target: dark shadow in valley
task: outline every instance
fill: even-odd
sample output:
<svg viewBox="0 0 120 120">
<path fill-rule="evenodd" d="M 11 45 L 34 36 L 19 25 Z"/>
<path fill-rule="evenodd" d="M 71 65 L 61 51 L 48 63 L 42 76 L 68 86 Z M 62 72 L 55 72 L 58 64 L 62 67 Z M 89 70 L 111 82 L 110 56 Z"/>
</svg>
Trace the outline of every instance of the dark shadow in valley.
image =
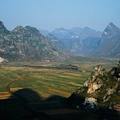
<svg viewBox="0 0 120 120">
<path fill-rule="evenodd" d="M 42 112 L 40 112 L 36 109 L 38 104 L 42 102 L 42 99 L 40 95 L 35 91 L 34 91 L 31 89 L 25 88 L 27 89 L 23 89 L 13 92 L 11 92 L 11 95 L 9 99 L 1 100 L 0 101 L 0 119 L 3 120 L 32 120 L 36 119 L 41 120 L 50 120 L 50 117 L 46 114 Z"/>
<path fill-rule="evenodd" d="M 41 96 L 35 91 L 27 88 L 28 89 L 22 89 L 11 93 L 11 97 L 9 99 L 1 100 L 0 101 L 0 119 L 3 120 L 103 120 L 104 116 L 104 115 L 103 111 L 94 110 L 84 109 L 71 108 L 70 106 L 72 105 L 66 103 L 68 99 L 67 99 L 63 97 L 55 95 L 50 97 L 47 99 L 43 100 Z"/>
</svg>

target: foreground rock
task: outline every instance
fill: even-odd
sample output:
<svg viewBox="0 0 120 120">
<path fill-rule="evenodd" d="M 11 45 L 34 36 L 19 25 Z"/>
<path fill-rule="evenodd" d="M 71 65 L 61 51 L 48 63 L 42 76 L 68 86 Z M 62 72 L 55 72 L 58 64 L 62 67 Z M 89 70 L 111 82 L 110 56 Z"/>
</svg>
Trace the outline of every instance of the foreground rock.
<svg viewBox="0 0 120 120">
<path fill-rule="evenodd" d="M 98 65 L 95 69 L 95 70 L 84 84 L 84 86 L 79 89 L 70 96 L 67 100 L 68 105 L 72 107 L 75 107 L 79 109 L 86 108 L 98 109 L 99 108 L 111 109 L 113 110 L 120 111 L 120 62 L 117 67 L 112 68 L 109 72 L 106 72 L 105 69 L 102 69 L 101 66 Z"/>
</svg>

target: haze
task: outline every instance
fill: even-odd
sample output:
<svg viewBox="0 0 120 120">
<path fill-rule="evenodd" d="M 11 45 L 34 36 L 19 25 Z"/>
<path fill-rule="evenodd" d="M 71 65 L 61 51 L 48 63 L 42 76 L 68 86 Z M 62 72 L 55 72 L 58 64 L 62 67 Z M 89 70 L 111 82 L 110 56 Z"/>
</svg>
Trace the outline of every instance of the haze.
<svg viewBox="0 0 120 120">
<path fill-rule="evenodd" d="M 33 26 L 39 29 L 45 29 L 51 31 L 56 28 L 63 27 L 67 29 L 74 27 L 87 27 L 85 26 L 101 31 L 103 31 L 107 24 L 111 22 L 113 22 L 116 26 L 120 27 L 120 17 L 119 12 L 120 14 L 120 0 L 0 0 L 0 21 L 2 21 L 9 30 L 13 29 L 18 25 L 26 26 L 27 25 Z"/>
</svg>

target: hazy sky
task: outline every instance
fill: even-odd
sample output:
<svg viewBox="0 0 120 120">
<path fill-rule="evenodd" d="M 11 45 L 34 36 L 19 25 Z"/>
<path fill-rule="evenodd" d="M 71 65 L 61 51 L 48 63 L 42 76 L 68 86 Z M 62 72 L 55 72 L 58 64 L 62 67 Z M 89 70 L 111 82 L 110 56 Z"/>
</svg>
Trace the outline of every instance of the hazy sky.
<svg viewBox="0 0 120 120">
<path fill-rule="evenodd" d="M 103 31 L 107 25 L 108 23 L 113 22 L 116 26 L 120 27 L 120 0 L 0 0 L 0 21 L 2 21 L 7 28 L 7 29 L 11 30 L 13 29 L 18 25 L 26 26 L 27 25 L 33 26 L 39 29 L 46 29 L 51 31 L 55 28 L 63 27 L 67 29 L 74 27 L 85 27 L 85 26 L 98 30 Z"/>
</svg>

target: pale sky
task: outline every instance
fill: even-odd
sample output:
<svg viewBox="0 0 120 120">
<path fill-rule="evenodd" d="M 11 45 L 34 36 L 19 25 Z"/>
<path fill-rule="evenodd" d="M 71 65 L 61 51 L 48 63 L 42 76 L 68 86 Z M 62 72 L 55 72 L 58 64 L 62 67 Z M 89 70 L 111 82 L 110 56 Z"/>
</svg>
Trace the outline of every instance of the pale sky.
<svg viewBox="0 0 120 120">
<path fill-rule="evenodd" d="M 120 0 L 0 0 L 0 21 L 2 21 L 8 30 L 12 30 L 18 25 L 22 25 L 23 27 L 27 25 L 29 25 L 37 28 L 38 29 L 45 29 L 51 31 L 56 28 L 58 28 L 63 27 L 67 29 L 75 27 L 89 27 L 97 30 L 102 31 L 104 30 L 108 23 L 112 22 L 117 26 L 120 28 Z"/>
</svg>

